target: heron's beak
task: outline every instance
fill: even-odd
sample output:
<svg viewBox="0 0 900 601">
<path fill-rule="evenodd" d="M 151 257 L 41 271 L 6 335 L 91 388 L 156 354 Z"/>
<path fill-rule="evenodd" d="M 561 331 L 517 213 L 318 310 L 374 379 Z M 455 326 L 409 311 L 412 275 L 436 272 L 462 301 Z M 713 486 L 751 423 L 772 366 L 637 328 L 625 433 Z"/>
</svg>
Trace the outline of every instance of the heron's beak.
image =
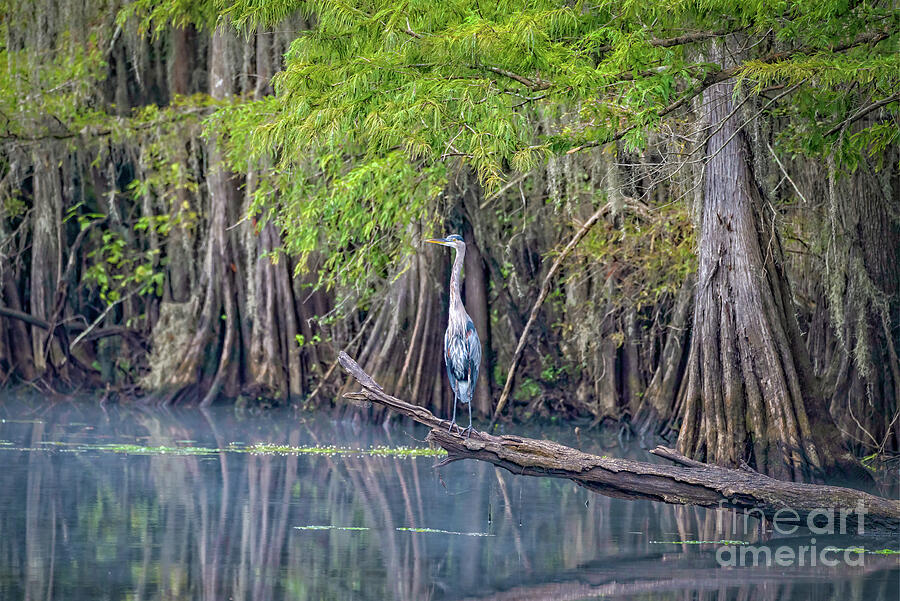
<svg viewBox="0 0 900 601">
<path fill-rule="evenodd" d="M 447 246 L 454 246 L 450 243 L 445 239 L 426 239 L 425 242 Z"/>
</svg>

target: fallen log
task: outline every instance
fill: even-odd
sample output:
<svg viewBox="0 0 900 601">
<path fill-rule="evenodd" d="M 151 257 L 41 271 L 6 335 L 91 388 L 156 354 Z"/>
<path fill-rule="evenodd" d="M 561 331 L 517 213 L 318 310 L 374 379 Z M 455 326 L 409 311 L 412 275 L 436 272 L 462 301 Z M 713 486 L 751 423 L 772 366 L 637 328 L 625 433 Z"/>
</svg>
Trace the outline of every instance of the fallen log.
<svg viewBox="0 0 900 601">
<path fill-rule="evenodd" d="M 729 508 L 776 520 L 787 528 L 812 524 L 817 528 L 843 529 L 845 533 L 858 534 L 900 532 L 900 501 L 888 499 L 850 488 L 781 481 L 749 469 L 731 469 L 692 460 L 662 446 L 649 452 L 672 461 L 677 465 L 664 465 L 593 455 L 551 441 L 531 439 L 512 435 L 497 436 L 474 430 L 469 438 L 449 432 L 450 422 L 439 418 L 426 409 L 389 395 L 346 353 L 340 352 L 340 364 L 362 387 L 362 391 L 344 394 L 345 398 L 381 404 L 432 429 L 425 439 L 444 448 L 449 455 L 438 466 L 462 459 L 475 459 L 491 463 L 519 475 L 569 479 L 594 492 L 612 497 L 635 500 L 640 499 L 711 508 Z"/>
</svg>

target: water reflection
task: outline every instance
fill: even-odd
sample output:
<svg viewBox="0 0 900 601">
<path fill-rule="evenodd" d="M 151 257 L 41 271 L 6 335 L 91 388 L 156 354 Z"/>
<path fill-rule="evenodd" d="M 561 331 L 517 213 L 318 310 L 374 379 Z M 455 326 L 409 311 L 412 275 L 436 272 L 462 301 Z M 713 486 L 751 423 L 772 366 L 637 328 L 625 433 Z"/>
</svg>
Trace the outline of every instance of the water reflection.
<svg viewBox="0 0 900 601">
<path fill-rule="evenodd" d="M 0 511 L 0 599 L 202 599 L 206 600 L 489 599 L 829 599 L 851 600 L 898 599 L 898 558 L 866 555 L 864 566 L 749 568 L 721 568 L 716 562 L 715 545 L 659 544 L 663 541 L 738 539 L 757 542 L 757 524 L 734 523 L 713 511 L 610 499 L 594 495 L 568 482 L 517 477 L 484 464 L 460 461 L 435 472 L 433 457 L 300 454 L 275 455 L 225 451 L 196 455 L 127 454 L 97 449 L 97 445 L 135 444 L 150 447 L 190 446 L 217 449 L 262 443 L 296 446 L 420 446 L 426 432 L 407 425 L 384 429 L 274 413 L 245 419 L 225 411 L 166 413 L 78 404 L 31 408 L 10 401 L 0 407 Z M 777 542 L 796 547 L 809 544 L 809 536 Z M 819 545 L 849 546 L 850 542 L 834 538 Z M 356 529 L 297 529 L 306 526 L 333 526 Z M 897 541 L 875 541 L 878 549 Z"/>
</svg>

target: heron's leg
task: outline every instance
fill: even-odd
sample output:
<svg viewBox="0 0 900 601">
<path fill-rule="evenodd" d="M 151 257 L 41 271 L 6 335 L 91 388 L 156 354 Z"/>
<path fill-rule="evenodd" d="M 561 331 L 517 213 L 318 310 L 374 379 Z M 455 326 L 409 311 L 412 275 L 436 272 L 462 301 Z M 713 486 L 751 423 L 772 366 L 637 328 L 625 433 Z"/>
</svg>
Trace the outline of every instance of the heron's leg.
<svg viewBox="0 0 900 601">
<path fill-rule="evenodd" d="M 470 400 L 468 404 L 469 414 L 469 425 L 464 431 L 466 435 L 467 439 L 469 437 L 473 429 L 472 424 L 472 401 Z"/>
<path fill-rule="evenodd" d="M 454 425 L 456 425 L 456 416 L 457 400 L 457 396 L 454 391 L 454 399 L 453 414 L 450 426 L 447 433 L 451 433 Z M 459 432 L 458 424 L 457 428 Z"/>
</svg>

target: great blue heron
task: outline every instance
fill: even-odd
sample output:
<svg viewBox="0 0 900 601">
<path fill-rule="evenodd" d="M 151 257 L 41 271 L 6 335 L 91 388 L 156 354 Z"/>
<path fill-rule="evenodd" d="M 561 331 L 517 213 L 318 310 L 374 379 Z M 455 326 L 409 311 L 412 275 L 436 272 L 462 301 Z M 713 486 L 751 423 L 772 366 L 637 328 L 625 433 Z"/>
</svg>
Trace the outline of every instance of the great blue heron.
<svg viewBox="0 0 900 601">
<path fill-rule="evenodd" d="M 450 280 L 450 299 L 448 325 L 444 338 L 444 355 L 447 372 L 454 395 L 453 417 L 448 432 L 456 425 L 458 432 L 470 435 L 472 428 L 472 413 L 471 404 L 474 396 L 482 353 L 480 340 L 472 320 L 466 312 L 460 294 L 460 276 L 464 261 L 466 246 L 461 235 L 454 234 L 442 239 L 429 239 L 425 241 L 454 248 L 456 252 Z M 461 432 L 456 422 L 456 413 L 457 401 L 468 405 L 469 413 L 469 426 Z"/>
</svg>

